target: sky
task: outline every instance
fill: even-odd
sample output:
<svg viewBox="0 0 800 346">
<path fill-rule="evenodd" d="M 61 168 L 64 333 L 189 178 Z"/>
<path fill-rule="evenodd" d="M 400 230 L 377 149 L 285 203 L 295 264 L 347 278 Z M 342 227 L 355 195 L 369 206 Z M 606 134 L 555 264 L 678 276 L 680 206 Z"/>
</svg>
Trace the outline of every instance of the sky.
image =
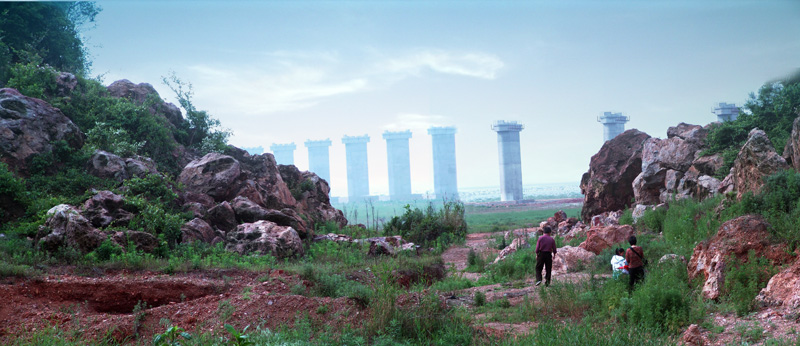
<svg viewBox="0 0 800 346">
<path fill-rule="evenodd" d="M 207 111 L 234 133 L 229 142 L 239 147 L 263 147 L 268 151 L 271 143 L 296 143 L 295 165 L 302 170 L 309 169 L 305 141 L 330 138 L 331 195 L 347 195 L 344 136 L 368 135 L 370 194 L 388 194 L 388 172 L 384 131 L 410 130 L 412 190 L 418 194 L 433 190 L 432 146 L 426 130 L 432 126 L 455 126 L 458 187 L 499 187 L 497 134 L 490 129 L 496 120 L 517 121 L 526 127 L 520 134 L 523 184 L 577 183 L 603 142 L 603 127 L 595 119 L 605 111 L 621 112 L 631 118 L 625 129 L 635 128 L 663 139 L 668 128 L 682 122 L 704 125 L 717 120 L 711 109 L 718 101 L 741 105 L 766 82 L 788 75 L 800 67 L 800 1 L 221 1 L 116 1 L 97 1 L 102 8 L 94 27 L 83 32 L 93 62 L 92 73 L 108 84 L 120 79 L 152 84 L 166 101 L 177 103 L 173 94 L 160 80 L 171 73 L 194 86 L 194 106 Z"/>
</svg>

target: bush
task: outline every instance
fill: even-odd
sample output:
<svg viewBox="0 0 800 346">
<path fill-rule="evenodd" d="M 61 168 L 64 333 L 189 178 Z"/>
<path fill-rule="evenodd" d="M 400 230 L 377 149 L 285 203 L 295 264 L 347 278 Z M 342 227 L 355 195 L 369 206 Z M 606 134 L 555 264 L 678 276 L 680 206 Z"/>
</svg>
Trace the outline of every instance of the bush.
<svg viewBox="0 0 800 346">
<path fill-rule="evenodd" d="M 405 205 L 405 213 L 401 216 L 392 218 L 384 227 L 384 233 L 388 235 L 399 234 L 408 241 L 425 246 L 438 242 L 444 245 L 460 240 L 465 239 L 467 228 L 464 216 L 464 204 L 456 201 L 446 202 L 437 212 L 431 203 L 424 212 L 418 208 L 412 209 L 410 205 Z"/>
<path fill-rule="evenodd" d="M 653 266 L 649 271 L 643 283 L 637 286 L 630 299 L 622 298 L 623 309 L 628 309 L 628 323 L 635 323 L 650 329 L 667 331 L 673 333 L 681 331 L 683 327 L 691 323 L 693 319 L 691 293 L 688 283 L 688 274 L 682 263 L 673 263 Z"/>
<path fill-rule="evenodd" d="M 758 294 L 767 284 L 770 278 L 777 273 L 777 269 L 770 264 L 768 260 L 762 257 L 756 258 L 755 251 L 749 250 L 747 261 L 739 261 L 734 257 L 728 258 L 725 278 L 724 289 L 722 293 L 724 297 L 724 301 L 730 304 L 739 316 L 743 316 L 752 311 L 756 307 L 754 299 Z"/>
</svg>

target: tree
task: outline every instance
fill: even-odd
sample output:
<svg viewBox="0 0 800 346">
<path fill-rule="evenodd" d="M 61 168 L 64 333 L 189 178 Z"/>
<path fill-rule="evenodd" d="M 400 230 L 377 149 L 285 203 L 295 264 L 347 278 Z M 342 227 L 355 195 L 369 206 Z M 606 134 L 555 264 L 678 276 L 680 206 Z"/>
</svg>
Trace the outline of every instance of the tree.
<svg viewBox="0 0 800 346">
<path fill-rule="evenodd" d="M 96 15 L 102 10 L 93 2 L 0 2 L 0 85 L 5 85 L 9 77 L 9 66 L 18 63 L 33 63 L 37 65 L 48 65 L 58 70 L 69 72 L 82 76 L 88 73 L 91 64 L 79 32 L 82 26 L 94 22 Z"/>
</svg>

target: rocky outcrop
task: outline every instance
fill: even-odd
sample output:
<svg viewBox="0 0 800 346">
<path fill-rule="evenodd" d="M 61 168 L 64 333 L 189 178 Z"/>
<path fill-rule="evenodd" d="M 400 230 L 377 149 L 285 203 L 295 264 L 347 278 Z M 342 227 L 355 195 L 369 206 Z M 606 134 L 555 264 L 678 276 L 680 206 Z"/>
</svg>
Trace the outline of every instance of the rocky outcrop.
<svg viewBox="0 0 800 346">
<path fill-rule="evenodd" d="M 514 238 L 510 245 L 505 248 L 498 254 L 493 263 L 497 263 L 501 261 L 506 259 L 507 257 L 521 249 L 525 248 L 529 248 L 531 246 L 527 240 L 527 235 L 521 235 L 523 236 L 518 236 Z"/>
<path fill-rule="evenodd" d="M 553 259 L 553 264 L 552 271 L 555 273 L 563 273 L 579 271 L 590 265 L 596 256 L 595 254 L 580 247 L 565 246 L 558 249 L 557 254 Z"/>
<path fill-rule="evenodd" d="M 113 179 L 119 182 L 136 177 L 142 178 L 152 174 L 159 174 L 155 167 L 155 163 L 151 160 L 146 158 L 123 158 L 115 154 L 100 150 L 96 150 L 90 158 L 86 168 L 88 173 L 101 178 Z"/>
<path fill-rule="evenodd" d="M 167 123 L 173 126 L 180 126 L 184 121 L 183 117 L 179 108 L 173 104 L 164 102 L 158 93 L 151 84 L 147 83 L 134 84 L 128 80 L 125 79 L 114 82 L 107 87 L 109 94 L 114 97 L 125 98 L 138 105 L 147 105 L 151 113 L 167 120 Z"/>
<path fill-rule="evenodd" d="M 783 157 L 787 163 L 793 167 L 796 171 L 800 171 L 800 111 L 798 111 L 798 117 L 794 120 L 790 137 L 784 149 Z"/>
<path fill-rule="evenodd" d="M 63 246 L 68 246 L 77 249 L 83 253 L 87 253 L 92 251 L 96 248 L 107 238 L 102 232 L 95 229 L 87 219 L 76 208 L 66 204 L 60 204 L 47 211 L 47 219 L 44 225 L 40 227 L 38 236 L 39 240 L 39 244 L 41 248 L 52 252 L 56 251 Z"/>
<path fill-rule="evenodd" d="M 684 346 L 704 346 L 712 344 L 707 336 L 708 332 L 703 330 L 701 327 L 696 324 L 691 324 L 687 329 L 682 335 L 678 344 Z"/>
<path fill-rule="evenodd" d="M 615 226 L 593 227 L 586 232 L 587 239 L 579 245 L 579 247 L 598 255 L 604 250 L 611 247 L 616 244 L 622 243 L 626 243 L 628 238 L 632 235 L 634 235 L 634 229 L 629 225 L 617 225 Z"/>
<path fill-rule="evenodd" d="M 655 205 L 668 202 L 672 198 L 680 199 L 693 197 L 702 199 L 716 193 L 720 184 L 719 180 L 712 177 L 723 164 L 722 157 L 718 155 L 706 156 L 699 156 L 704 147 L 704 143 L 708 133 L 707 127 L 682 123 L 677 126 L 668 128 L 668 139 L 650 138 L 645 141 L 642 153 L 642 171 L 635 179 L 633 186 L 636 204 L 645 205 Z"/>
<path fill-rule="evenodd" d="M 792 309 L 796 309 L 800 308 L 800 260 L 796 259 L 792 265 L 774 276 L 770 279 L 767 285 L 759 294 L 756 299 L 764 304 L 772 306 L 781 306 Z"/>
<path fill-rule="evenodd" d="M 82 147 L 84 142 L 84 136 L 77 126 L 58 109 L 39 99 L 24 96 L 14 89 L 6 88 L 0 90 L 0 162 L 4 162 L 14 171 L 24 175 L 29 174 L 27 166 L 35 155 L 51 152 L 56 142 L 63 141 L 74 150 Z"/>
<path fill-rule="evenodd" d="M 741 198 L 747 192 L 759 193 L 764 185 L 763 178 L 783 170 L 790 168 L 782 156 L 777 154 L 771 142 L 767 137 L 765 132 L 759 129 L 753 129 L 750 132 L 747 140 L 740 151 L 733 165 L 732 176 L 734 186 L 737 193 L 737 198 Z"/>
<path fill-rule="evenodd" d="M 123 232 L 116 232 L 111 236 L 112 241 L 123 249 L 128 250 L 128 244 L 133 244 L 136 250 L 148 253 L 152 253 L 159 245 L 158 239 L 150 233 L 138 231 L 129 231 Z"/>
<path fill-rule="evenodd" d="M 133 216 L 131 212 L 123 208 L 124 204 L 124 200 L 123 196 L 114 193 L 110 191 L 100 191 L 83 203 L 82 214 L 88 219 L 93 227 L 100 228 L 105 228 L 109 226 L 127 226 Z"/>
<path fill-rule="evenodd" d="M 271 221 L 281 226 L 290 226 L 304 239 L 313 237 L 313 226 L 319 223 L 333 222 L 342 228 L 347 222 L 342 212 L 332 207 L 328 195 L 330 190 L 326 182 L 310 172 L 302 172 L 293 166 L 279 166 L 275 164 L 274 157 L 270 154 L 252 156 L 241 150 L 233 148 L 226 151 L 227 154 L 211 153 L 188 164 L 177 180 L 186 187 L 183 195 L 184 209 L 193 211 L 196 217 L 202 218 L 214 228 L 229 232 L 239 223 L 251 223 L 262 220 Z M 293 197 L 292 188 L 297 198 Z"/>
<path fill-rule="evenodd" d="M 293 228 L 286 226 L 280 226 L 272 222 L 263 220 L 257 222 L 238 225 L 235 230 L 227 234 L 227 244 L 226 249 L 236 252 L 243 255 L 252 253 L 269 254 L 277 258 L 285 258 L 302 256 L 304 253 L 302 242 L 298 234 Z"/>
<path fill-rule="evenodd" d="M 642 170 L 642 150 L 644 142 L 651 137 L 645 133 L 632 128 L 624 132 L 613 139 L 605 142 L 598 153 L 591 157 L 589 171 L 583 175 L 581 182 L 581 191 L 584 196 L 584 200 L 581 217 L 584 222 L 589 222 L 592 216 L 608 211 L 621 210 L 627 208 L 634 196 L 632 183 Z"/>
<path fill-rule="evenodd" d="M 695 248 L 688 265 L 689 277 L 693 279 L 702 275 L 704 282 L 702 290 L 703 297 L 707 299 L 717 299 L 724 285 L 725 271 L 731 256 L 740 261 L 747 261 L 749 252 L 754 250 L 756 257 L 765 257 L 774 265 L 779 265 L 785 263 L 792 259 L 786 244 L 774 244 L 770 242 L 771 236 L 768 230 L 769 225 L 760 215 L 746 215 L 723 223 L 715 236 L 698 244 Z"/>
<path fill-rule="evenodd" d="M 278 165 L 279 172 L 283 180 L 291 191 L 297 191 L 292 195 L 297 195 L 296 202 L 297 200 L 298 211 L 310 216 L 314 222 L 333 222 L 340 228 L 346 225 L 347 221 L 342 211 L 336 209 L 331 206 L 329 196 L 330 192 L 330 188 L 327 182 L 311 172 L 302 172 L 293 165 Z"/>
</svg>

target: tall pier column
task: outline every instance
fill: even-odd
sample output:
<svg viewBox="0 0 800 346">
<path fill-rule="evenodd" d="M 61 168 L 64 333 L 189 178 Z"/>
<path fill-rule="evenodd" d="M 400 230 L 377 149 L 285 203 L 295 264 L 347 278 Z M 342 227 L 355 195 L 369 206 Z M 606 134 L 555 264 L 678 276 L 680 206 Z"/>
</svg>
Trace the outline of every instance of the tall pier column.
<svg viewBox="0 0 800 346">
<path fill-rule="evenodd" d="M 369 196 L 368 164 L 367 145 L 370 139 L 368 135 L 362 136 L 344 136 L 342 140 L 346 147 L 347 174 L 348 190 L 348 201 L 353 202 Z"/>
<path fill-rule="evenodd" d="M 409 147 L 409 140 L 412 136 L 411 131 L 407 130 L 406 131 L 392 132 L 387 131 L 383 133 L 383 137 L 386 141 L 387 147 L 388 172 L 390 200 L 407 200 L 411 198 L 410 158 Z"/>
<path fill-rule="evenodd" d="M 329 138 L 324 140 L 308 140 L 304 143 L 308 150 L 309 170 L 313 172 L 330 184 L 330 171 L 329 148 L 332 144 Z"/>
<path fill-rule="evenodd" d="M 270 147 L 273 153 L 278 164 L 287 165 L 294 165 L 294 158 L 293 154 L 295 149 L 296 149 L 296 145 L 292 142 L 287 144 L 277 144 L 273 143 Z"/>
<path fill-rule="evenodd" d="M 605 113 L 596 120 L 604 125 L 604 142 L 612 139 L 621 133 L 625 131 L 625 125 L 630 119 L 630 118 L 619 113 L 603 112 Z"/>
<path fill-rule="evenodd" d="M 432 136 L 433 161 L 434 179 L 434 192 L 437 198 L 458 199 L 457 182 L 457 172 L 455 150 L 455 139 L 456 127 L 432 127 L 428 129 L 428 134 Z"/>
<path fill-rule="evenodd" d="M 524 126 L 514 121 L 508 122 L 500 120 L 496 122 L 492 125 L 492 129 L 497 133 L 500 175 L 501 201 L 517 201 L 522 200 L 523 196 L 521 166 L 521 162 L 520 139 L 519 134 Z"/>
</svg>

